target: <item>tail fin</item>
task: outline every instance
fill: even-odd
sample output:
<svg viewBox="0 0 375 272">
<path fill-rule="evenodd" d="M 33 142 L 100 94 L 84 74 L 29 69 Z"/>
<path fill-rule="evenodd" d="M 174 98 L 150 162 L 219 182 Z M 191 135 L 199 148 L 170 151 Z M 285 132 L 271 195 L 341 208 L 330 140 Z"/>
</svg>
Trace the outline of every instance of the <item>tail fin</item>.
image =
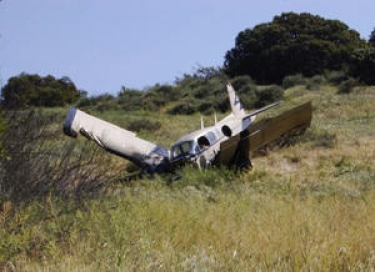
<svg viewBox="0 0 375 272">
<path fill-rule="evenodd" d="M 230 102 L 231 109 L 233 114 L 238 117 L 245 115 L 245 111 L 243 106 L 240 101 L 233 87 L 230 83 L 227 83 L 227 90 Z"/>
</svg>

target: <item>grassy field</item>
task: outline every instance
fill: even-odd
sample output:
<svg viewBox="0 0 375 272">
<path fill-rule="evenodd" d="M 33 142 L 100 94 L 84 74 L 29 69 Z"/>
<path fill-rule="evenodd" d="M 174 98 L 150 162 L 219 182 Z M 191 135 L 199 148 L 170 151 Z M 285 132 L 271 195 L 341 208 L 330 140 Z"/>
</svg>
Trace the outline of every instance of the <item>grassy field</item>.
<svg viewBox="0 0 375 272">
<path fill-rule="evenodd" d="M 290 147 L 272 150 L 268 155 L 253 158 L 254 169 L 248 172 L 235 173 L 227 169 L 212 169 L 201 172 L 187 167 L 181 170 L 182 178 L 172 183 L 167 175 L 137 180 L 130 183 L 112 182 L 94 194 L 82 199 L 59 198 L 53 194 L 45 198 L 22 204 L 3 201 L 0 212 L 0 268 L 12 271 L 91 271 L 95 270 L 112 271 L 343 271 L 369 271 L 375 268 L 375 88 L 360 87 L 350 94 L 338 96 L 336 87 L 322 86 L 316 91 L 307 91 L 302 85 L 286 90 L 286 101 L 280 108 L 266 114 L 271 115 L 307 100 L 313 100 L 314 111 L 312 126 L 304 135 L 294 139 Z M 161 128 L 153 132 L 141 131 L 138 135 L 169 147 L 171 143 L 185 133 L 199 128 L 199 115 L 187 116 L 173 116 L 141 112 L 128 114 L 123 111 L 108 111 L 103 113 L 92 112 L 96 115 L 125 127 L 133 120 L 145 118 L 161 122 Z M 128 164 L 116 160 L 124 169 Z"/>
</svg>

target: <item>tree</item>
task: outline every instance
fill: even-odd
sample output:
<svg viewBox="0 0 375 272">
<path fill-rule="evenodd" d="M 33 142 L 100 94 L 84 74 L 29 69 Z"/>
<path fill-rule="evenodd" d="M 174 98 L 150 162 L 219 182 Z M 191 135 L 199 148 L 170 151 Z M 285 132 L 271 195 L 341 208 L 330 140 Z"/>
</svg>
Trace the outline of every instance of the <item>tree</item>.
<svg viewBox="0 0 375 272">
<path fill-rule="evenodd" d="M 375 48 L 374 48 L 370 46 L 364 49 L 358 50 L 356 50 L 353 54 L 353 60 L 354 58 L 353 64 L 351 68 L 351 75 L 355 77 L 360 79 L 362 82 L 370 85 L 374 85 L 375 83 Z"/>
<path fill-rule="evenodd" d="M 226 53 L 224 66 L 226 73 L 232 76 L 245 75 L 249 75 L 260 83 L 281 83 L 283 78 L 286 76 L 300 73 L 306 76 L 311 76 L 322 73 L 326 70 L 340 70 L 346 68 L 352 61 L 351 55 L 354 50 L 362 47 L 366 47 L 366 41 L 360 39 L 359 33 L 351 29 L 343 23 L 337 20 L 328 20 L 321 17 L 305 13 L 298 14 L 291 12 L 275 16 L 272 22 L 258 25 L 251 29 L 246 29 L 238 34 L 235 41 L 235 47 L 230 50 Z"/>
<path fill-rule="evenodd" d="M 374 28 L 370 35 L 369 39 L 369 43 L 375 46 L 375 28 Z"/>
<path fill-rule="evenodd" d="M 51 107 L 62 106 L 66 104 L 70 104 L 75 102 L 80 98 L 80 93 L 76 88 L 73 82 L 67 77 L 62 77 L 60 80 L 50 75 L 41 78 L 39 75 L 31 75 L 23 73 L 20 75 L 9 79 L 7 84 L 1 89 L 1 94 L 5 108 L 21 108 L 29 106 L 40 106 Z"/>
</svg>

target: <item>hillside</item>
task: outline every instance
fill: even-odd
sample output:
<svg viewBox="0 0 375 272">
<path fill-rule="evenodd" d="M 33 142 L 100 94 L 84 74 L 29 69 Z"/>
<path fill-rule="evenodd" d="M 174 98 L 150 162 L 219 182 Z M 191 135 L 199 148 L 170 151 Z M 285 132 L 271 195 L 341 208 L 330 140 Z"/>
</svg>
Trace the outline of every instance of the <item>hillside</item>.
<svg viewBox="0 0 375 272">
<path fill-rule="evenodd" d="M 51 136 L 45 146 L 52 146 L 57 157 L 67 154 L 85 160 L 78 155 L 83 153 L 94 158 L 80 167 L 90 174 L 77 173 L 67 168 L 62 168 L 67 176 L 60 172 L 51 172 L 46 183 L 20 184 L 20 188 L 31 186 L 25 189 L 54 188 L 55 192 L 22 202 L 2 199 L 0 214 L 0 269 L 22 271 L 57 270 L 61 271 L 124 270 L 198 271 L 207 270 L 237 271 L 254 270 L 305 270 L 328 271 L 369 270 L 375 268 L 375 163 L 375 89 L 371 87 L 357 87 L 349 94 L 337 94 L 337 87 L 326 84 L 292 86 L 284 91 L 285 103 L 262 116 L 272 115 L 305 101 L 312 100 L 314 109 L 312 126 L 304 135 L 293 139 L 288 148 L 275 148 L 266 155 L 253 157 L 254 170 L 238 173 L 222 168 L 199 172 L 188 167 L 181 169 L 182 178 L 172 182 L 168 176 L 145 177 L 131 182 L 124 182 L 125 169 L 131 170 L 132 166 L 120 159 L 95 148 L 95 144 L 80 140 L 76 142 L 63 136 L 61 127 L 67 108 L 45 109 L 47 129 Z M 122 108 L 102 110 L 87 106 L 91 114 L 125 127 L 145 119 L 151 122 L 148 129 L 139 129 L 140 136 L 169 147 L 171 143 L 185 133 L 199 128 L 200 115 L 169 115 L 166 109 L 156 112 L 142 110 L 126 111 Z M 59 160 L 60 166 L 77 165 L 77 160 Z M 214 119 L 212 112 L 205 117 L 208 126 Z M 73 153 L 64 153 L 64 149 L 73 145 Z M 21 172 L 16 180 L 22 180 Z M 94 180 L 95 173 L 100 181 Z M 164 107 L 172 107 L 174 102 Z M 95 181 L 95 187 L 89 184 Z"/>
</svg>

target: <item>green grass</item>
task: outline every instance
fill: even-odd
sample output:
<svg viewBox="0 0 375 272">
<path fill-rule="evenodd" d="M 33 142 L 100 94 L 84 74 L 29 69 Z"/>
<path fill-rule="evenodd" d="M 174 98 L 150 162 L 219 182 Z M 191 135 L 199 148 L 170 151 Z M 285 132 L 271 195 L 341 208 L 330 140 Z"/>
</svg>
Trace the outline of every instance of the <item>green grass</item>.
<svg viewBox="0 0 375 272">
<path fill-rule="evenodd" d="M 21 271 L 90 271 L 94 270 L 119 271 L 302 271 L 369 271 L 375 268 L 375 166 L 375 91 L 370 88 L 359 88 L 346 95 L 338 95 L 336 87 L 320 86 L 319 90 L 307 91 L 300 85 L 285 91 L 286 100 L 281 107 L 266 113 L 271 115 L 307 100 L 313 100 L 314 112 L 312 126 L 305 134 L 295 139 L 290 147 L 272 150 L 268 155 L 253 158 L 254 169 L 248 172 L 235 173 L 227 169 L 211 169 L 201 172 L 187 167 L 181 170 L 182 178 L 172 182 L 168 176 L 159 176 L 137 180 L 130 183 L 119 182 L 110 184 L 94 195 L 79 200 L 59 198 L 53 194 L 47 197 L 27 203 L 15 203 L 3 201 L 0 211 L 0 268 Z M 122 111 L 111 111 L 96 115 L 125 127 L 129 122 L 143 117 L 161 123 L 161 128 L 155 132 L 141 131 L 139 135 L 169 147 L 173 142 L 186 132 L 199 128 L 199 115 L 187 116 L 173 116 L 141 112 L 128 114 Z M 211 117 L 205 117 L 209 122 Z"/>
</svg>

